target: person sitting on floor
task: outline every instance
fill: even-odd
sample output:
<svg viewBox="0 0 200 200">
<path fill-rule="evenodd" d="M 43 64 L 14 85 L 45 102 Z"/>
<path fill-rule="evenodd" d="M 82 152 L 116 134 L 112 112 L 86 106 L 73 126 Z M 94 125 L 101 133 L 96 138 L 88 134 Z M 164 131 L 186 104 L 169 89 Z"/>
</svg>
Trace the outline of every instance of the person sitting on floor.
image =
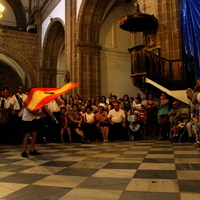
<svg viewBox="0 0 200 200">
<path fill-rule="evenodd" d="M 69 115 L 70 126 L 71 130 L 75 132 L 76 134 L 80 136 L 82 142 L 86 141 L 84 139 L 84 134 L 82 130 L 82 116 L 80 112 L 78 110 L 78 106 L 77 104 L 73 104 L 72 106 L 72 110 Z"/>
</svg>

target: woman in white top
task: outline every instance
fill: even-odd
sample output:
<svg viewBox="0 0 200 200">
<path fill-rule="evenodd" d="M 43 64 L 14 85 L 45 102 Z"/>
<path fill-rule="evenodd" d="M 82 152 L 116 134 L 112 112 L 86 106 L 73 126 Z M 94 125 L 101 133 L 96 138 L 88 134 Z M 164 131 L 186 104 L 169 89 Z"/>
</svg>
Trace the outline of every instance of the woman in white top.
<svg viewBox="0 0 200 200">
<path fill-rule="evenodd" d="M 136 98 L 135 99 L 135 103 L 133 105 L 132 109 L 132 113 L 136 113 L 134 114 L 139 113 L 141 113 L 139 112 L 144 110 L 140 107 L 142 106 L 140 99 Z"/>
<path fill-rule="evenodd" d="M 98 139 L 98 130 L 95 124 L 95 116 L 93 112 L 92 111 L 92 107 L 88 105 L 87 107 L 86 105 L 86 112 L 83 116 L 84 127 L 84 131 L 87 142 L 93 141 L 97 141 Z"/>
</svg>

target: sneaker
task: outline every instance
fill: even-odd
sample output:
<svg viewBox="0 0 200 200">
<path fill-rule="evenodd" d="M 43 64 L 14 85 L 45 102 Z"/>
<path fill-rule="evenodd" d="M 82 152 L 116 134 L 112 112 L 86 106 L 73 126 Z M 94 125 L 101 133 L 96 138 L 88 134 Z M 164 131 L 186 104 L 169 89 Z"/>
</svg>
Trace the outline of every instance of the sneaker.
<svg viewBox="0 0 200 200">
<path fill-rule="evenodd" d="M 21 155 L 21 157 L 28 158 L 29 157 L 27 153 L 26 152 L 22 152 Z"/>
<path fill-rule="evenodd" d="M 41 153 L 40 153 L 35 150 L 33 151 L 29 151 L 29 154 L 32 155 L 41 155 Z"/>
</svg>

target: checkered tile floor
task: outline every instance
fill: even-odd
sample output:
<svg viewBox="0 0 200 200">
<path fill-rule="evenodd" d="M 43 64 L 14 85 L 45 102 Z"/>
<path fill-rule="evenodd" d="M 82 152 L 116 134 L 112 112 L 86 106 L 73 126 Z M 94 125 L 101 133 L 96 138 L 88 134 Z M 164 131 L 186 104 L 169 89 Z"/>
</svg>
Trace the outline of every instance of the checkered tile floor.
<svg viewBox="0 0 200 200">
<path fill-rule="evenodd" d="M 136 142 L 130 141 L 129 142 L 119 141 L 111 143 L 92 143 L 90 144 L 70 143 L 61 144 L 51 143 L 44 145 L 37 145 L 37 150 L 43 154 L 40 156 L 31 156 L 27 159 L 20 156 L 21 150 L 21 146 L 16 147 L 1 145 L 0 148 L 0 199 L 12 200 L 68 200 L 72 199 L 77 200 L 83 199 L 88 200 L 92 199 L 99 200 L 101 199 L 106 200 L 158 200 L 195 200 L 200 199 L 200 149 L 191 143 L 171 143 L 167 141 L 144 140 Z"/>
</svg>

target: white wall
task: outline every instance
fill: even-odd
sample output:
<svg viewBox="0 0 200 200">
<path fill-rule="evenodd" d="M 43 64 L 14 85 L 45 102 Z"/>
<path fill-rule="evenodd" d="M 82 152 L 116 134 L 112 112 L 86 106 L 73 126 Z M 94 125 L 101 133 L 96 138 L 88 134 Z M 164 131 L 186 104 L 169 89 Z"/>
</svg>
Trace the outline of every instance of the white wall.
<svg viewBox="0 0 200 200">
<path fill-rule="evenodd" d="M 7 0 L 1 0 L 0 2 L 5 8 L 4 12 L 3 13 L 3 18 L 0 19 L 0 24 L 5 25 L 16 27 L 16 19 L 13 11 L 10 6 L 6 1 Z"/>
<path fill-rule="evenodd" d="M 82 1 L 83 0 L 77 0 L 77 11 L 76 16 L 78 16 L 78 15 Z"/>
<path fill-rule="evenodd" d="M 108 96 L 106 95 L 110 92 L 113 94 L 117 95 L 118 98 L 123 97 L 124 94 L 128 94 L 131 98 L 131 96 L 135 97 L 136 93 L 138 93 L 142 94 L 140 90 L 134 86 L 133 85 L 130 76 L 130 55 L 128 54 L 116 52 L 106 51 L 102 50 L 101 55 L 101 83 L 102 89 L 101 87 L 102 95 Z"/>
<path fill-rule="evenodd" d="M 48 27 L 51 21 L 51 18 L 60 18 L 65 24 L 65 0 L 61 0 L 60 2 L 49 15 L 46 19 L 42 24 L 42 43 L 43 45 L 43 41 Z"/>
<path fill-rule="evenodd" d="M 101 90 L 103 95 L 107 95 L 109 91 L 121 98 L 125 94 L 135 97 L 136 93 L 143 94 L 139 89 L 133 86 L 130 76 L 131 74 L 131 56 L 128 52 L 128 48 L 141 44 L 141 38 L 134 35 L 119 28 L 118 22 L 122 15 L 125 14 L 132 13 L 132 11 L 129 4 L 115 5 L 115 3 L 109 12 L 104 14 L 105 18 L 101 27 L 100 32 L 100 38 L 99 42 L 102 46 L 101 55 Z"/>
</svg>

